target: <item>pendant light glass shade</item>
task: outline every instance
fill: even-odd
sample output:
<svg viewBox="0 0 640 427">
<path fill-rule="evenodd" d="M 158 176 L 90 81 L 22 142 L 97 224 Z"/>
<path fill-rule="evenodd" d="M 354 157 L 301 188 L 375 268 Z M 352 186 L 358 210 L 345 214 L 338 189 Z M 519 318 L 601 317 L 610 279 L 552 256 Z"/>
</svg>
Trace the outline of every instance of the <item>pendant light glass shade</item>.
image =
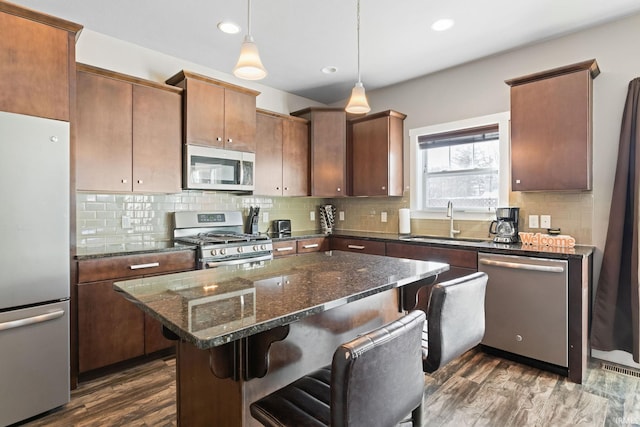
<svg viewBox="0 0 640 427">
<path fill-rule="evenodd" d="M 243 43 L 242 43 L 240 55 L 238 61 L 233 70 L 233 73 L 236 77 L 248 80 L 259 80 L 264 78 L 268 74 L 262 63 L 259 56 L 258 48 L 251 35 L 246 35 Z"/>
<path fill-rule="evenodd" d="M 363 114 L 368 113 L 371 109 L 367 100 L 364 87 L 361 80 L 360 65 L 360 0 L 357 0 L 357 60 L 358 80 L 352 91 L 351 97 L 345 109 L 346 112 L 356 114 Z"/>
<path fill-rule="evenodd" d="M 362 82 L 357 82 L 352 90 L 351 98 L 349 100 L 348 104 L 345 109 L 347 112 L 355 114 L 363 114 L 368 113 L 371 109 L 368 103 L 366 96 L 364 87 Z"/>
<path fill-rule="evenodd" d="M 248 0 L 247 34 L 244 39 L 241 48 L 240 56 L 233 70 L 233 74 L 239 78 L 249 80 L 259 80 L 264 78 L 268 74 L 260 59 L 258 49 L 251 34 L 251 0 Z"/>
</svg>

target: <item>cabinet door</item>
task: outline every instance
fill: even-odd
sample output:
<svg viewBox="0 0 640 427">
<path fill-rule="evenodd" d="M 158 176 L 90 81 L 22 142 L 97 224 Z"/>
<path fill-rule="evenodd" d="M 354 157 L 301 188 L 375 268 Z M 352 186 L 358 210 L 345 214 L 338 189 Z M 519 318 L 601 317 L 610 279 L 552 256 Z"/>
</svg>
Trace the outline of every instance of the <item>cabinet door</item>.
<svg viewBox="0 0 640 427">
<path fill-rule="evenodd" d="M 353 124 L 352 133 L 352 175 L 353 195 L 360 196 L 386 195 L 388 191 L 389 160 L 388 137 L 388 117 L 381 117 L 376 119 Z"/>
<path fill-rule="evenodd" d="M 544 79 L 511 87 L 511 152 L 512 186 L 513 191 L 588 190 L 591 185 L 591 168 L 590 105 L 591 78 L 588 70 Z"/>
<path fill-rule="evenodd" d="M 342 111 L 318 111 L 312 113 L 311 126 L 311 195 L 323 197 L 346 196 L 345 186 L 346 182 L 346 114 Z"/>
<path fill-rule="evenodd" d="M 282 140 L 283 130 L 283 120 L 277 117 L 263 114 L 256 114 L 256 132 L 258 139 L 256 146 L 255 179 L 255 187 L 254 194 L 260 195 L 281 196 L 283 193 L 282 189 L 283 163 L 283 144 Z"/>
<path fill-rule="evenodd" d="M 282 151 L 283 160 L 282 167 L 282 175 L 283 195 L 288 196 L 305 196 L 309 195 L 309 129 L 307 123 L 295 120 L 284 120 Z"/>
<path fill-rule="evenodd" d="M 144 320 L 142 311 L 113 290 L 113 281 L 104 281 L 78 285 L 78 336 L 79 372 L 85 372 L 136 357 L 144 354 Z"/>
<path fill-rule="evenodd" d="M 133 85 L 133 191 L 148 192 L 177 193 L 181 191 L 181 96 L 178 94 L 145 86 Z"/>
<path fill-rule="evenodd" d="M 73 46 L 73 37 L 67 31 L 11 14 L 0 12 L 0 27 L 3 35 L 0 39 L 0 105 L 0 111 L 5 111 L 67 121 L 69 120 L 69 82 L 70 78 L 69 59 L 70 50 Z"/>
<path fill-rule="evenodd" d="M 158 321 L 146 314 L 144 314 L 144 344 L 145 354 L 150 354 L 162 350 L 173 347 L 176 342 L 165 338 L 162 333 L 162 324 Z"/>
<path fill-rule="evenodd" d="M 77 72 L 77 121 L 76 132 L 77 138 L 76 181 L 78 190 L 113 191 L 117 192 L 131 191 L 132 157 L 132 84 L 84 72 Z"/>
<path fill-rule="evenodd" d="M 184 93 L 185 117 L 185 141 L 190 144 L 205 145 L 224 148 L 225 93 L 225 89 L 196 79 L 186 79 L 186 89 Z"/>
<path fill-rule="evenodd" d="M 238 92 L 231 89 L 225 89 L 224 107 L 225 139 L 224 143 L 226 149 L 251 152 L 255 152 L 256 146 L 256 98 L 254 95 Z"/>
</svg>

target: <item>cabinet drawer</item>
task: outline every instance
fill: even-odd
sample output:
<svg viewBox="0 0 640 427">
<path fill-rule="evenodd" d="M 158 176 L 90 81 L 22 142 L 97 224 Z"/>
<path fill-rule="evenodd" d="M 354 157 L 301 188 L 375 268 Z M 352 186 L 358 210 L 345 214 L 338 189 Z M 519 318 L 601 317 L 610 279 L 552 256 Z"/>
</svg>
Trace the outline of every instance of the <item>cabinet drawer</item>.
<svg viewBox="0 0 640 427">
<path fill-rule="evenodd" d="M 329 247 L 327 238 L 323 237 L 318 238 L 313 238 L 298 240 L 297 243 L 297 253 L 299 254 L 313 252 L 324 251 L 328 250 Z"/>
<path fill-rule="evenodd" d="M 385 255 L 386 251 L 384 242 L 365 240 L 363 239 L 331 238 L 331 249 L 364 253 L 378 255 Z"/>
<path fill-rule="evenodd" d="M 183 271 L 195 269 L 195 250 L 186 250 L 185 251 L 158 253 L 154 254 L 134 255 L 110 257 L 97 259 L 83 260 L 78 263 L 78 282 L 83 283 L 103 280 L 116 279 L 123 279 L 136 276 L 151 275 L 168 272 Z"/>
<path fill-rule="evenodd" d="M 296 246 L 296 240 L 287 240 L 283 241 L 273 242 L 273 256 L 278 257 L 290 255 L 293 255 L 297 253 Z"/>
<path fill-rule="evenodd" d="M 387 256 L 415 259 L 448 263 L 452 266 L 468 268 L 477 271 L 477 252 L 473 250 L 453 249 L 438 247 L 427 246 L 397 243 L 386 243 Z"/>
</svg>

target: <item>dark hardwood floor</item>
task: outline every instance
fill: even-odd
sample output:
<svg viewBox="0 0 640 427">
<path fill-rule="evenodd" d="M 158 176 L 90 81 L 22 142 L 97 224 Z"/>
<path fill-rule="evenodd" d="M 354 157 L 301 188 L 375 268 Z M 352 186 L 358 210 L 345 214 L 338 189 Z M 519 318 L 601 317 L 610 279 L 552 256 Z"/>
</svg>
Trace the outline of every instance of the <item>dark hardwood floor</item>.
<svg viewBox="0 0 640 427">
<path fill-rule="evenodd" d="M 581 385 L 569 382 L 563 377 L 473 350 L 431 375 L 425 375 L 424 407 L 426 426 L 541 426 L 640 426 L 640 379 L 630 376 L 601 369 L 599 362 L 591 360 L 585 382 Z M 175 359 L 169 358 L 157 360 L 114 374 L 81 383 L 72 393 L 71 402 L 64 407 L 30 422 L 26 426 L 68 427 L 75 426 L 176 426 L 175 407 Z"/>
</svg>

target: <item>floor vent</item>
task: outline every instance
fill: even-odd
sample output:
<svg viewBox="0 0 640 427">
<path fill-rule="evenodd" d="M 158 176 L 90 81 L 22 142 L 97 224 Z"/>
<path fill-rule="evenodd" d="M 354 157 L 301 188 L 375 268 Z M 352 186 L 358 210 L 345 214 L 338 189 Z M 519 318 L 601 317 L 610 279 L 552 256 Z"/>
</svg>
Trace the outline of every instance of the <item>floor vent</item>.
<svg viewBox="0 0 640 427">
<path fill-rule="evenodd" d="M 635 377 L 640 378 L 640 370 L 633 368 L 624 367 L 622 366 L 603 362 L 601 365 L 602 369 L 626 375 Z"/>
</svg>

